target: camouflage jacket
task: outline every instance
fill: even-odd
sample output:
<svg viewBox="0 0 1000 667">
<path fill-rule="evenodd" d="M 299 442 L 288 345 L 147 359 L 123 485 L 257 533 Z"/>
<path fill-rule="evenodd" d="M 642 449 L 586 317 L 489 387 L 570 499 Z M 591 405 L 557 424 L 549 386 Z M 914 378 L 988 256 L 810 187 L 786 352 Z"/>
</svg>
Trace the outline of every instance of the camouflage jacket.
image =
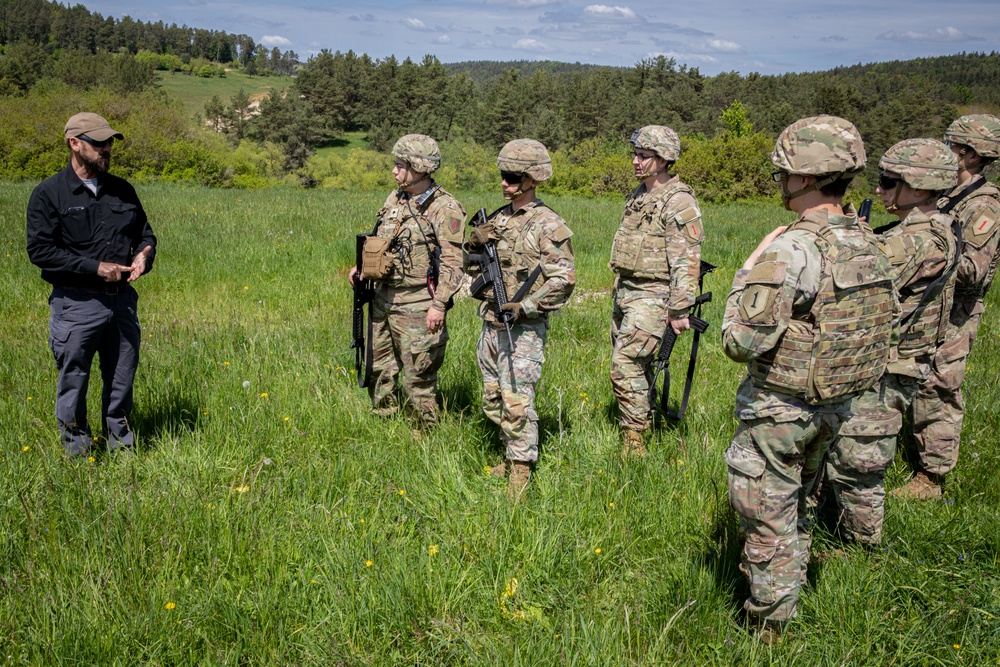
<svg viewBox="0 0 1000 667">
<path fill-rule="evenodd" d="M 425 300 L 438 309 L 445 310 L 446 304 L 460 287 L 464 278 L 462 248 L 464 237 L 465 211 L 457 199 L 432 182 L 430 188 L 417 196 L 398 190 L 391 193 L 379 211 L 375 233 L 380 237 L 392 239 L 390 248 L 394 255 L 393 269 L 388 278 L 378 283 L 378 296 L 387 302 L 408 303 Z M 440 265 L 437 287 L 433 299 L 427 289 L 427 275 L 432 252 L 440 246 Z"/>
<path fill-rule="evenodd" d="M 887 372 L 925 379 L 930 371 L 929 361 L 942 337 L 950 310 L 955 278 L 954 273 L 945 281 L 937 296 L 929 299 L 916 311 L 926 289 L 944 271 L 952 266 L 957 248 L 949 217 L 938 213 L 928 216 L 915 207 L 901 222 L 880 235 L 880 244 L 894 268 L 894 283 L 898 293 L 902 311 L 899 337 L 898 358 L 889 364 Z"/>
<path fill-rule="evenodd" d="M 824 256 L 813 233 L 800 229 L 790 229 L 777 237 L 763 252 L 754 267 L 767 263 L 769 275 L 774 277 L 773 282 L 753 285 L 759 307 L 743 302 L 743 296 L 753 297 L 747 285 L 753 269 L 739 269 L 735 274 L 732 289 L 728 297 L 722 329 L 724 351 L 733 361 L 750 363 L 778 348 L 786 332 L 793 323 L 808 320 L 821 287 L 824 264 Z M 804 397 L 762 387 L 748 374 L 740 386 L 737 395 L 736 416 L 741 419 L 772 418 L 780 422 L 796 420 L 816 411 L 835 412 L 848 415 L 851 396 L 821 405 L 809 405 Z M 857 225 L 856 212 L 848 205 L 843 215 L 823 215 L 831 227 L 853 227 Z"/>
<path fill-rule="evenodd" d="M 958 196 L 970 186 L 977 188 L 960 200 L 954 203 L 950 214 L 962 225 L 963 237 L 962 253 L 957 270 L 955 293 L 955 306 L 968 304 L 973 306 L 971 315 L 984 312 L 982 301 L 989 289 L 996 273 L 1000 257 L 998 253 L 1000 212 L 1000 189 L 981 175 L 975 175 L 972 180 L 959 186 L 947 196 L 947 200 Z"/>
<path fill-rule="evenodd" d="M 548 313 L 559 309 L 569 298 L 575 286 L 574 256 L 571 239 L 572 233 L 561 217 L 538 198 L 516 211 L 511 211 L 511 204 L 494 214 L 491 220 L 507 294 L 511 300 L 536 266 L 541 266 L 541 273 L 526 297 L 521 302 L 525 317 L 547 319 Z M 497 321 L 492 306 L 492 289 L 488 289 L 477 296 L 483 300 L 479 310 L 480 316 L 489 322 Z M 469 267 L 469 274 L 475 279 L 479 272 L 474 264 Z"/>
<path fill-rule="evenodd" d="M 670 319 L 685 317 L 696 298 L 701 246 L 704 236 L 700 207 L 691 190 L 675 176 L 650 192 L 642 182 L 627 198 L 620 224 L 613 243 L 609 268 L 618 275 L 616 285 L 619 301 L 626 301 L 636 298 L 655 298 L 667 301 Z"/>
</svg>

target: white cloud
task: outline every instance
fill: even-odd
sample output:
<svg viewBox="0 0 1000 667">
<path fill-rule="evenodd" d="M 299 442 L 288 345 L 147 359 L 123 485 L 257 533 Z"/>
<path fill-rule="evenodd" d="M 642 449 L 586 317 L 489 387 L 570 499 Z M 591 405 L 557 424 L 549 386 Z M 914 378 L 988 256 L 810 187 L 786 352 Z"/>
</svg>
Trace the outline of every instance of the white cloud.
<svg viewBox="0 0 1000 667">
<path fill-rule="evenodd" d="M 469 49 L 485 49 L 492 48 L 495 44 L 490 40 L 481 40 L 475 41 L 467 40 L 462 46 L 462 48 Z"/>
<path fill-rule="evenodd" d="M 441 35 L 433 40 L 432 39 L 433 43 L 440 44 L 447 44 L 451 42 L 450 36 L 446 35 Z"/>
<path fill-rule="evenodd" d="M 406 27 L 413 30 L 418 31 L 422 31 L 426 32 L 432 30 L 424 22 L 418 19 L 414 18 L 406 18 L 401 20 L 401 23 Z"/>
<path fill-rule="evenodd" d="M 512 48 L 522 50 L 538 52 L 544 52 L 550 49 L 543 43 L 537 40 L 530 38 L 525 38 L 519 40 L 512 45 Z"/>
<path fill-rule="evenodd" d="M 653 59 L 659 56 L 663 56 L 667 58 L 671 58 L 682 64 L 698 63 L 711 64 L 718 64 L 719 60 L 709 55 L 697 54 L 686 54 L 673 51 L 665 52 L 654 52 L 646 54 L 645 58 L 649 58 Z"/>
<path fill-rule="evenodd" d="M 588 5 L 584 10 L 584 14 L 605 19 L 620 19 L 635 20 L 638 18 L 635 12 L 631 9 L 627 7 L 602 5 Z"/>
<path fill-rule="evenodd" d="M 707 39 L 705 42 L 705 49 L 712 52 L 727 53 L 740 53 L 744 52 L 743 46 L 738 43 L 731 41 L 719 39 Z"/>
<path fill-rule="evenodd" d="M 292 45 L 292 42 L 288 39 L 279 35 L 265 35 L 260 39 L 260 43 L 269 47 L 287 47 Z"/>
<path fill-rule="evenodd" d="M 924 41 L 937 42 L 954 42 L 970 40 L 978 41 L 982 38 L 973 37 L 954 27 L 947 26 L 927 31 L 903 31 L 899 32 L 892 30 L 879 34 L 877 39 L 902 42 Z"/>
</svg>

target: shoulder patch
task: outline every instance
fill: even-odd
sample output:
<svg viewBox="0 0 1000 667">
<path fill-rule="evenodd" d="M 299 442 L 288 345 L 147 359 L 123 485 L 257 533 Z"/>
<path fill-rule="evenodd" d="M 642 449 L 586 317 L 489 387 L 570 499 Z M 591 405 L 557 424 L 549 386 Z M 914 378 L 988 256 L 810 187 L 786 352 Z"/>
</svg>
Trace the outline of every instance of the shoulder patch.
<svg viewBox="0 0 1000 667">
<path fill-rule="evenodd" d="M 988 209 L 978 213 L 971 223 L 968 228 L 967 236 L 964 240 L 978 247 L 986 243 L 991 237 L 997 227 L 998 217 L 996 213 Z"/>
<path fill-rule="evenodd" d="M 884 244 L 884 249 L 885 253 L 893 265 L 898 265 L 905 264 L 907 260 L 915 254 L 916 248 L 912 236 L 907 234 L 893 237 Z"/>
<path fill-rule="evenodd" d="M 739 302 L 740 317 L 745 322 L 754 324 L 773 325 L 776 321 L 774 306 L 778 291 L 778 287 L 766 284 L 747 285 L 740 297 Z"/>
<path fill-rule="evenodd" d="M 704 237 L 704 230 L 700 220 L 696 220 L 684 224 L 685 234 L 689 241 L 694 242 L 694 243 L 703 241 Z"/>
<path fill-rule="evenodd" d="M 553 231 L 551 237 L 554 242 L 560 243 L 570 238 L 574 234 L 565 223 L 558 225 Z"/>
</svg>

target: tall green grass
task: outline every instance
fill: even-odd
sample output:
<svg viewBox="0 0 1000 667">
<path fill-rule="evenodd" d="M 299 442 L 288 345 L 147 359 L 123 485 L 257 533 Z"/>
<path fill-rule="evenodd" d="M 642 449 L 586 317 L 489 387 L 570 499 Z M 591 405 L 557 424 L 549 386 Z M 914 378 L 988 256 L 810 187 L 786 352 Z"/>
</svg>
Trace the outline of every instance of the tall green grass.
<svg viewBox="0 0 1000 667">
<path fill-rule="evenodd" d="M 611 275 L 606 266 L 620 201 L 544 197 L 573 227 L 579 282 L 572 303 L 553 319 L 537 407 L 541 417 L 541 461 L 524 502 L 511 507 L 500 482 L 483 471 L 503 456 L 496 430 L 482 415 L 474 348 L 479 329 L 472 302 L 462 299 L 448 317 L 451 340 L 439 387 L 446 409 L 439 429 L 415 442 L 404 419 L 375 419 L 355 381 L 349 344 L 351 295 L 346 282 L 356 232 L 368 229 L 386 193 L 291 190 L 227 191 L 150 184 L 139 189 L 160 243 L 155 271 L 138 281 L 144 344 L 133 419 L 146 451 L 77 462 L 64 460 L 53 422 L 55 367 L 47 347 L 48 289 L 24 253 L 24 209 L 31 185 L 0 184 L 1 283 L 6 321 L 0 340 L 0 664 L 305 665 L 887 665 L 997 664 L 1000 657 L 1000 526 L 996 408 L 998 329 L 992 294 L 966 381 L 968 411 L 962 457 L 943 502 L 920 504 L 889 500 L 883 550 L 843 549 L 827 532 L 816 530 L 816 553 L 791 638 L 769 649 L 756 642 L 741 625 L 739 607 L 746 588 L 738 569 L 737 521 L 728 506 L 723 452 L 734 430 L 733 401 L 743 369 L 723 358 L 717 331 L 732 275 L 765 232 L 789 216 L 773 204 L 705 206 L 705 258 L 721 267 L 705 281 L 715 298 L 703 315 L 711 322 L 687 419 L 656 431 L 647 460 L 622 462 L 608 376 Z M 469 210 L 500 205 L 499 193 L 457 193 Z M 98 421 L 99 377 L 91 390 L 91 420 Z M 673 376 L 682 378 L 687 349 L 677 349 Z M 889 472 L 889 486 L 898 485 L 906 472 L 898 465 Z"/>
</svg>

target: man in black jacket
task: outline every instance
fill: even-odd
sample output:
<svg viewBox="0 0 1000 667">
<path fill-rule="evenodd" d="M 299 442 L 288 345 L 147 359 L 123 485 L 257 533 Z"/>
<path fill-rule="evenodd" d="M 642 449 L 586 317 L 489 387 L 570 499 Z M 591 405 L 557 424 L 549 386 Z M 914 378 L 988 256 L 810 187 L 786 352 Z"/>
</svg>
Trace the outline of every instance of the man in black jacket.
<svg viewBox="0 0 1000 667">
<path fill-rule="evenodd" d="M 93 441 L 87 417 L 86 398 L 92 359 L 98 352 L 103 383 L 102 416 L 109 450 L 134 447 L 135 439 L 128 421 L 133 404 L 133 381 L 138 363 L 141 335 L 137 312 L 137 293 L 130 284 L 152 268 L 156 241 L 134 188 L 122 179 L 107 173 L 114 141 L 124 137 L 97 114 L 85 112 L 71 116 L 65 127 L 65 139 L 71 156 L 68 166 L 36 187 L 27 207 L 27 250 L 30 260 L 42 270 L 42 278 L 53 285 L 50 301 L 50 344 L 59 373 L 56 402 L 56 415 L 64 448 L 71 457 L 89 454 Z"/>
</svg>

